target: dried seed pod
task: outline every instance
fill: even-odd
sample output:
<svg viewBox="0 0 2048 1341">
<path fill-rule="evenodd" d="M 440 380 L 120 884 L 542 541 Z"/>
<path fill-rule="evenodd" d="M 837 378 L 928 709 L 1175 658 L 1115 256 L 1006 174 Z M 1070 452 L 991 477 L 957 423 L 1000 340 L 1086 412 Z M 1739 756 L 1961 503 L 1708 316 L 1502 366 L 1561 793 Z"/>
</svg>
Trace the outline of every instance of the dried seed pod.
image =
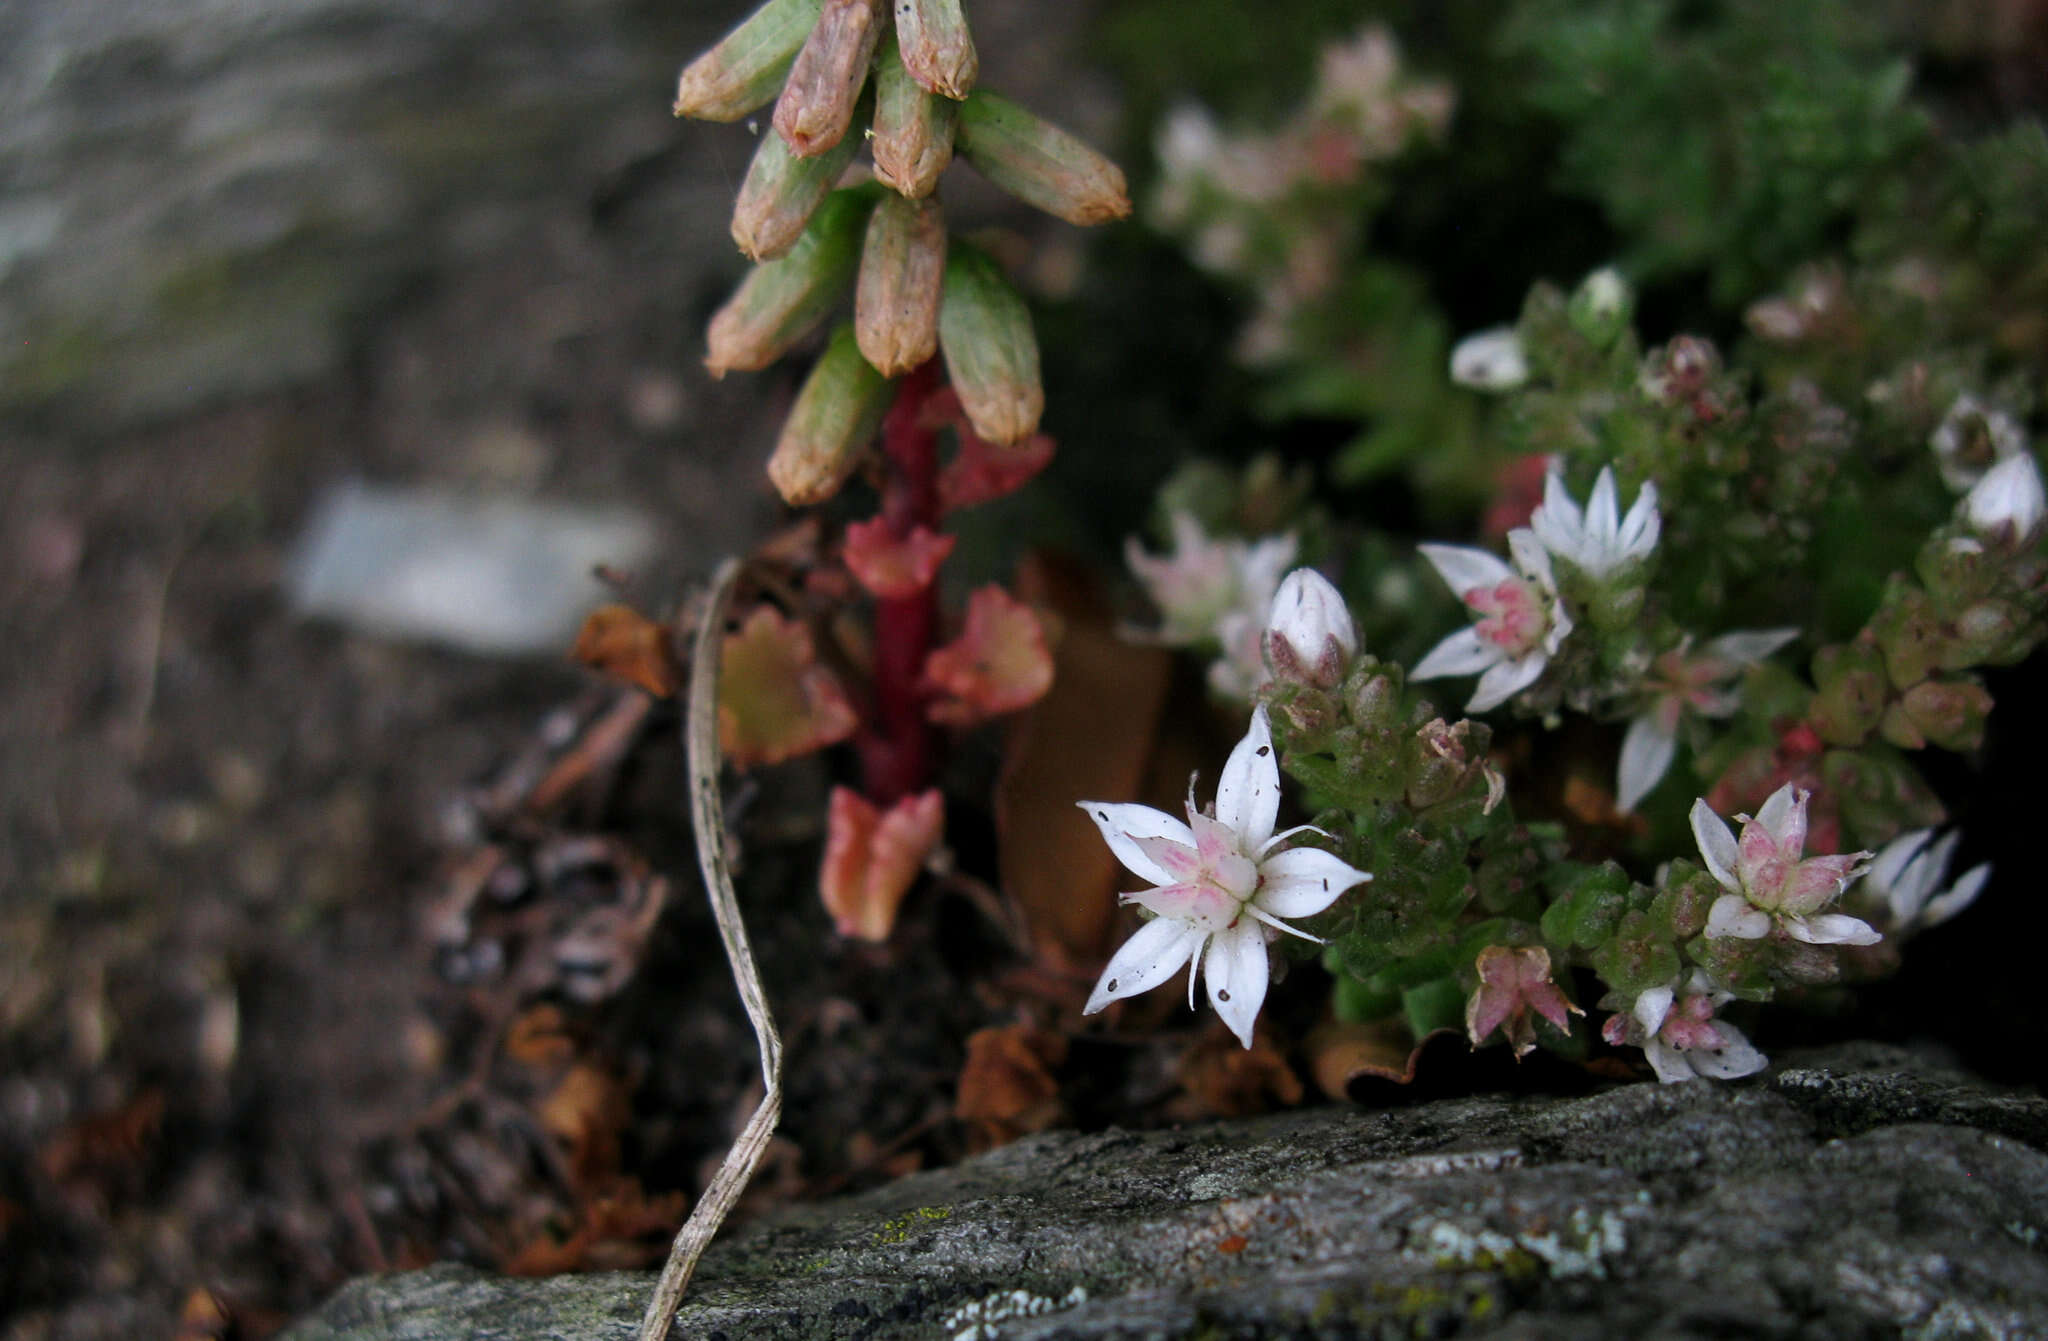
<svg viewBox="0 0 2048 1341">
<path fill-rule="evenodd" d="M 674 111 L 677 116 L 723 122 L 736 121 L 774 98 L 819 14 L 823 0 L 770 0 L 684 69 L 679 76 Z"/>
<path fill-rule="evenodd" d="M 895 0 L 896 27 L 900 40 L 904 64 L 913 79 L 927 91 L 956 101 L 966 98 L 978 78 L 978 56 L 958 0 Z"/>
<path fill-rule="evenodd" d="M 807 158 L 822 154 L 843 142 L 850 125 L 884 25 L 880 0 L 828 0 L 794 62 L 776 107 L 772 123 L 797 156 Z"/>
<path fill-rule="evenodd" d="M 877 178 L 906 197 L 921 198 L 931 193 L 951 160 L 957 115 L 957 103 L 927 92 L 906 72 L 896 40 L 893 36 L 883 42 L 877 56 L 875 70 L 875 111 L 871 144 Z"/>
<path fill-rule="evenodd" d="M 754 261 L 767 261 L 786 254 L 803 234 L 807 224 L 853 158 L 858 137 L 844 137 L 835 148 L 811 158 L 797 158 L 778 132 L 763 134 L 735 204 L 731 233 L 740 250 Z"/>
<path fill-rule="evenodd" d="M 817 327 L 838 300 L 852 274 L 860 251 L 861 228 L 878 196 L 897 198 L 870 185 L 830 193 L 792 249 L 780 258 L 757 265 L 708 324 L 706 366 L 715 378 L 731 370 L 753 371 L 765 368 Z"/>
<path fill-rule="evenodd" d="M 886 193 L 869 218 L 856 289 L 855 330 L 860 349 L 870 364 L 889 377 L 910 371 L 930 359 L 937 350 L 940 302 L 947 250 L 947 237 L 942 213 L 936 199 L 910 200 Z"/>
<path fill-rule="evenodd" d="M 838 328 L 798 395 L 767 468 L 771 481 L 788 504 L 801 506 L 822 502 L 836 493 L 857 466 L 888 405 L 890 383 L 863 359 L 850 324 Z"/>
<path fill-rule="evenodd" d="M 939 338 L 950 381 L 976 434 L 994 444 L 1006 446 L 1026 440 L 1037 428 L 1044 405 L 1037 344 L 1026 304 L 991 258 L 968 245 L 954 245 L 946 261 L 939 319 Z"/>
<path fill-rule="evenodd" d="M 954 148 L 995 185 L 1033 206 L 1075 224 L 1085 226 L 1127 217 L 1131 210 L 1124 174 L 1114 163 L 1084 143 L 1002 96 L 976 91 L 961 104 Z"/>
</svg>

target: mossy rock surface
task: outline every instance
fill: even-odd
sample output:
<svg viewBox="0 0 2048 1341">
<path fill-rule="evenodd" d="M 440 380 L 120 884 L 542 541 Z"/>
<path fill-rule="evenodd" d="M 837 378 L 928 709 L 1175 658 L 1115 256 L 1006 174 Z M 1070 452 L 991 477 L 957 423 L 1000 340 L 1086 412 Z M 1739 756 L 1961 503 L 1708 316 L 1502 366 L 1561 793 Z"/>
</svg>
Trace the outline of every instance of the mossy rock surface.
<svg viewBox="0 0 2048 1341">
<path fill-rule="evenodd" d="M 1622 1086 L 1583 1098 L 1473 1096 L 1377 1112 L 1337 1107 L 1166 1131 L 1047 1134 L 852 1198 L 789 1208 L 713 1247 L 678 1317 L 675 1335 L 694 1338 L 961 1336 L 990 1339 L 1298 1335 L 1586 1337 L 2048 1336 L 2048 1101 L 1996 1091 L 1902 1050 L 1858 1044 L 1787 1060 L 1752 1083 Z M 632 1335 L 653 1277 L 639 1273 L 512 1281 L 446 1266 L 356 1282 L 287 1334 L 294 1341 L 439 1337 L 620 1338 Z"/>
</svg>

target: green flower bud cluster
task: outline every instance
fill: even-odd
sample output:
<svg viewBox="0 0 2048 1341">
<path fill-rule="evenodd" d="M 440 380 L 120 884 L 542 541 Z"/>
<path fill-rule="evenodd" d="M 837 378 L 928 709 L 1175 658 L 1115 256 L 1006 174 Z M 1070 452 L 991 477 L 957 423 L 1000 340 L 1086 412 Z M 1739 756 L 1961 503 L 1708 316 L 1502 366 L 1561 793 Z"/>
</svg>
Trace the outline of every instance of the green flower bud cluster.
<svg viewBox="0 0 2048 1341">
<path fill-rule="evenodd" d="M 1043 406 L 1036 339 L 1024 301 L 991 258 L 949 241 L 933 189 L 956 154 L 1001 188 L 1035 207 L 1084 226 L 1122 218 L 1131 210 L 1120 169 L 1082 142 L 1005 98 L 977 89 L 978 54 L 957 0 L 770 0 L 679 76 L 675 114 L 719 121 L 737 121 L 774 100 L 774 112 L 740 188 L 731 224 L 734 241 L 758 267 L 710 322 L 707 363 L 713 374 L 764 368 L 813 334 L 855 289 L 853 321 L 837 329 L 801 393 L 771 462 L 770 477 L 790 503 L 822 502 L 848 477 L 874 428 L 889 382 L 941 353 L 970 427 L 998 448 L 1024 443 L 1036 433 Z M 862 143 L 871 144 L 874 182 L 847 182 Z"/>
</svg>

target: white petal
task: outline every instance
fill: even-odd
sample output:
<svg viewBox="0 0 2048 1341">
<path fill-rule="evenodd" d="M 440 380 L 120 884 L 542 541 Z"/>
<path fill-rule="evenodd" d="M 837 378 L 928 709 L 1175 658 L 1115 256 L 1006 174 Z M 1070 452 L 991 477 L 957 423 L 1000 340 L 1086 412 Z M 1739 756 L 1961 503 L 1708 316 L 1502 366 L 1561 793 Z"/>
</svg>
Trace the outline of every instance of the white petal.
<svg viewBox="0 0 2048 1341">
<path fill-rule="evenodd" d="M 1624 813 L 1632 812 L 1668 771 L 1676 751 L 1675 735 L 1663 729 L 1654 711 L 1644 713 L 1632 719 L 1624 736 L 1618 763 L 1617 790 L 1617 808 Z"/>
<path fill-rule="evenodd" d="M 1209 998 L 1218 1015 L 1247 1049 L 1252 1046 L 1255 1020 L 1267 991 L 1269 979 L 1268 953 L 1263 932 L 1257 922 L 1247 917 L 1233 930 L 1219 933 L 1212 939 L 1204 963 Z"/>
<path fill-rule="evenodd" d="M 1612 544 L 1618 536 L 1620 525 L 1616 483 L 1611 466 L 1603 466 L 1597 478 L 1589 499 L 1586 512 L 1586 529 L 1597 550 L 1605 554 L 1611 553 Z"/>
<path fill-rule="evenodd" d="M 1529 526 L 1538 539 L 1554 554 L 1581 563 L 1584 533 L 1583 517 L 1577 505 L 1570 497 L 1559 474 L 1546 471 L 1543 502 L 1532 513 Z"/>
<path fill-rule="evenodd" d="M 1769 914 L 1752 906 L 1739 894 L 1729 893 L 1719 897 L 1711 907 L 1704 933 L 1710 939 L 1731 938 L 1749 940 L 1760 939 L 1769 934 L 1772 925 Z"/>
<path fill-rule="evenodd" d="M 1950 889 L 1927 903 L 1918 920 L 1923 928 L 1941 924 L 1970 905 L 1980 894 L 1991 873 L 1991 866 L 1987 863 L 1973 868 L 1960 877 Z"/>
<path fill-rule="evenodd" d="M 1497 706 L 1539 679 L 1547 665 L 1548 656 L 1538 650 L 1516 660 L 1498 662 L 1482 675 L 1466 708 L 1467 713 L 1485 712 Z"/>
<path fill-rule="evenodd" d="M 1255 906 L 1278 918 L 1299 918 L 1321 913 L 1349 888 L 1371 879 L 1370 874 L 1357 870 L 1334 854 L 1320 849 L 1304 847 L 1291 849 L 1268 858 L 1260 865 L 1261 885 L 1253 900 Z"/>
<path fill-rule="evenodd" d="M 1292 531 L 1257 542 L 1250 547 L 1240 565 L 1240 606 L 1263 617 L 1285 573 L 1294 566 L 1298 540 Z"/>
<path fill-rule="evenodd" d="M 1793 783 L 1787 782 L 1771 794 L 1759 808 L 1753 822 L 1760 824 L 1780 846 L 1791 848 L 1787 856 L 1796 857 L 1802 849 L 1805 826 L 1803 813 L 1804 807 Z M 1791 841 L 1796 827 L 1800 841 L 1796 844 Z"/>
<path fill-rule="evenodd" d="M 1834 944 L 1867 945 L 1878 943 L 1883 937 L 1865 922 L 1844 914 L 1822 914 L 1804 918 L 1793 917 L 1785 919 L 1786 930 L 1793 939 L 1816 945 Z"/>
<path fill-rule="evenodd" d="M 1095 822 L 1116 858 L 1130 871 L 1153 885 L 1174 884 L 1175 877 L 1152 860 L 1132 838 L 1165 837 L 1193 848 L 1196 844 L 1192 831 L 1186 823 L 1164 812 L 1139 804 L 1084 801 L 1077 803 Z"/>
<path fill-rule="evenodd" d="M 1100 1011 L 1111 1001 L 1142 993 L 1164 982 L 1189 963 L 1205 938 L 1205 932 L 1175 918 L 1156 918 L 1142 926 L 1111 958 L 1083 1010 L 1084 1015 Z"/>
<path fill-rule="evenodd" d="M 1639 490 L 1636 500 L 1622 521 L 1619 540 L 1623 557 L 1634 559 L 1646 558 L 1654 550 L 1661 533 L 1661 518 L 1657 508 L 1658 493 L 1654 482 L 1646 481 Z"/>
<path fill-rule="evenodd" d="M 1470 547 L 1425 543 L 1418 545 L 1418 551 L 1433 565 L 1452 591 L 1460 595 L 1474 588 L 1493 587 L 1516 576 L 1508 564 L 1488 551 Z"/>
<path fill-rule="evenodd" d="M 1697 799 L 1690 813 L 1690 824 L 1705 865 L 1719 883 L 1731 890 L 1738 890 L 1742 887 L 1736 874 L 1739 858 L 1739 848 L 1734 835 L 1725 822 L 1708 805 L 1704 799 Z"/>
<path fill-rule="evenodd" d="M 1412 681 L 1475 674 L 1501 661 L 1503 657 L 1499 649 L 1483 640 L 1474 626 L 1468 626 L 1440 641 L 1411 671 L 1408 678 Z"/>
<path fill-rule="evenodd" d="M 1631 1013 L 1645 1032 L 1653 1037 L 1661 1028 L 1673 1004 L 1675 993 L 1673 987 L 1661 986 L 1649 989 L 1640 994 L 1633 1005 Z"/>
<path fill-rule="evenodd" d="M 1254 709 L 1248 731 L 1231 753 L 1220 776 L 1215 802 L 1217 820 L 1238 836 L 1242 853 L 1254 853 L 1274 832 L 1279 802 L 1279 775 L 1265 707 L 1261 705 Z"/>
<path fill-rule="evenodd" d="M 1719 1049 L 1689 1049 L 1686 1056 L 1696 1074 L 1716 1079 L 1731 1079 L 1752 1074 L 1765 1068 L 1769 1060 L 1750 1043 L 1740 1031 L 1718 1019 L 1712 1024 L 1724 1041 Z"/>
<path fill-rule="evenodd" d="M 1525 528 L 1515 528 L 1508 533 L 1507 540 L 1512 560 L 1522 574 L 1538 583 L 1546 593 L 1554 595 L 1556 590 L 1554 572 L 1548 551 L 1531 531 Z"/>
<path fill-rule="evenodd" d="M 1701 650 L 1704 655 L 1748 666 L 1757 664 L 1799 636 L 1800 630 L 1795 627 L 1763 630 L 1734 631 L 1709 640 Z"/>
<path fill-rule="evenodd" d="M 1521 385 L 1529 376 L 1526 357 L 1513 327 L 1499 326 L 1467 336 L 1454 347 L 1450 360 L 1450 377 L 1458 384 L 1485 391 L 1506 391 Z"/>
<path fill-rule="evenodd" d="M 1651 1037 L 1644 1045 L 1645 1056 L 1662 1083 L 1676 1083 L 1696 1078 L 1687 1053 L 1663 1043 L 1659 1038 Z"/>
</svg>

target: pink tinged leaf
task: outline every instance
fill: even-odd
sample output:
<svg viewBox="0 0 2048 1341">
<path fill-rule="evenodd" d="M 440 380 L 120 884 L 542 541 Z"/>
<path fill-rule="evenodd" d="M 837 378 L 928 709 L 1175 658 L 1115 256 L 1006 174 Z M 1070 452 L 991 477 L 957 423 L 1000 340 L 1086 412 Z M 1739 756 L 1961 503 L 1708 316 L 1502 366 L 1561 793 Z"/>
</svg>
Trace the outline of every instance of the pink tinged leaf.
<svg viewBox="0 0 2048 1341">
<path fill-rule="evenodd" d="M 903 899 L 943 834 L 943 802 L 937 789 L 906 797 L 883 813 L 853 790 L 838 786 L 831 794 L 828 810 L 828 838 L 820 879 L 821 896 L 841 935 L 877 942 L 887 940 Z"/>
<path fill-rule="evenodd" d="M 1255 1020 L 1267 991 L 1270 971 L 1264 935 L 1257 924 L 1247 918 L 1234 930 L 1221 931 L 1211 940 L 1204 964 L 1209 1000 L 1219 1016 L 1247 1049 L 1252 1046 Z"/>
<path fill-rule="evenodd" d="M 1603 1040 L 1611 1046 L 1621 1046 L 1626 1044 L 1629 1019 L 1626 1015 L 1616 1014 L 1608 1017 L 1602 1024 L 1600 1032 Z"/>
<path fill-rule="evenodd" d="M 844 740 L 854 732 L 859 720 L 838 678 L 829 669 L 817 663 L 810 635 L 801 623 L 786 619 L 770 606 L 757 607 L 723 643 L 718 712 L 721 750 L 736 769 L 776 763 Z"/>
<path fill-rule="evenodd" d="M 1523 995 L 1527 1004 L 1562 1033 L 1570 1033 L 1570 1014 L 1584 1014 L 1583 1010 L 1567 1000 L 1556 985 L 1547 981 L 1525 987 Z"/>
<path fill-rule="evenodd" d="M 1485 641 L 1475 626 L 1467 626 L 1442 640 L 1414 667 L 1409 677 L 1412 681 L 1476 674 L 1501 661 L 1501 651 Z"/>
<path fill-rule="evenodd" d="M 1828 944 L 1869 945 L 1878 943 L 1883 938 L 1877 931 L 1861 920 L 1844 914 L 1823 914 L 1805 918 L 1793 917 L 1785 919 L 1785 929 L 1792 938 L 1809 944 L 1824 945 Z"/>
<path fill-rule="evenodd" d="M 1697 1074 L 1715 1079 L 1732 1079 L 1752 1074 L 1765 1068 L 1769 1060 L 1748 1041 L 1742 1033 L 1730 1025 L 1718 1021 L 1712 1026 L 1719 1036 L 1719 1046 L 1690 1050 L 1686 1058 Z"/>
<path fill-rule="evenodd" d="M 1082 1012 L 1089 1015 L 1104 1009 L 1111 1001 L 1139 994 L 1163 983 L 1188 964 L 1207 936 L 1205 932 L 1174 919 L 1159 918 L 1145 924 L 1112 956 Z"/>
<path fill-rule="evenodd" d="M 1042 471 L 1051 461 L 1055 452 L 1054 439 L 1044 434 L 1035 434 L 1010 447 L 995 447 L 978 436 L 962 422 L 958 427 L 959 449 L 940 471 L 938 486 L 941 509 L 948 512 L 990 501 L 1013 493 Z"/>
<path fill-rule="evenodd" d="M 956 543 L 956 537 L 937 533 L 923 526 L 915 526 L 906 537 L 896 537 L 888 520 L 880 518 L 847 525 L 843 555 L 848 568 L 867 591 L 881 599 L 899 599 L 912 596 L 928 588 Z"/>
<path fill-rule="evenodd" d="M 1083 801 L 1076 804 L 1096 823 L 1111 851 L 1127 869 L 1152 885 L 1175 884 L 1175 876 L 1156 862 L 1136 840 L 1142 838 L 1167 838 L 1193 852 L 1196 845 L 1194 834 L 1185 823 L 1167 813 L 1140 804 Z"/>
<path fill-rule="evenodd" d="M 1010 596 L 1002 587 L 992 584 L 976 590 L 970 598 L 963 630 L 958 638 L 928 655 L 924 670 L 925 688 L 938 695 L 926 713 L 939 724 L 965 726 L 1026 707 L 1040 698 L 1052 685 L 1053 663 L 1042 624 L 1030 607 Z"/>
<path fill-rule="evenodd" d="M 1372 879 L 1370 874 L 1356 869 L 1331 852 L 1305 847 L 1290 849 L 1267 858 L 1259 867 L 1260 883 L 1253 905 L 1278 918 L 1309 917 L 1324 911 L 1349 889 Z"/>
<path fill-rule="evenodd" d="M 1547 665 L 1548 657 L 1541 652 L 1535 652 L 1515 660 L 1499 662 L 1481 676 L 1466 710 L 1469 714 L 1490 711 L 1539 679 Z"/>
<path fill-rule="evenodd" d="M 1507 563 L 1493 554 L 1476 548 L 1438 544 L 1420 544 L 1417 550 L 1432 564 L 1453 592 L 1463 598 L 1464 593 L 1474 588 L 1495 586 L 1517 576 Z"/>
<path fill-rule="evenodd" d="M 1665 724 L 1660 713 L 1654 709 L 1632 719 L 1624 736 L 1618 762 L 1617 791 L 1617 809 L 1624 813 L 1632 812 L 1666 774 L 1676 754 L 1675 732 Z"/>
<path fill-rule="evenodd" d="M 1216 800 L 1216 819 L 1238 835 L 1240 851 L 1254 851 L 1271 837 L 1276 825 L 1279 800 L 1279 774 L 1265 708 L 1263 704 L 1254 710 L 1248 732 L 1232 751 L 1219 778 Z"/>
<path fill-rule="evenodd" d="M 1868 854 L 1852 854 L 1810 858 L 1794 866 L 1785 879 L 1780 904 L 1786 912 L 1802 915 L 1811 913 L 1833 901 L 1846 886 Z"/>
<path fill-rule="evenodd" d="M 1772 924 L 1771 916 L 1761 909 L 1755 907 L 1739 894 L 1729 893 L 1717 899 L 1710 910 L 1704 933 L 1710 939 L 1732 938 L 1750 940 L 1760 939 L 1769 934 Z"/>
<path fill-rule="evenodd" d="M 1690 811 L 1690 824 L 1705 865 L 1718 883 L 1730 890 L 1739 890 L 1742 885 L 1736 873 L 1741 855 L 1734 835 L 1704 799 L 1698 799 Z"/>
<path fill-rule="evenodd" d="M 1132 839 L 1148 859 L 1160 870 L 1169 874 L 1176 883 L 1196 879 L 1203 870 L 1204 862 L 1201 852 L 1169 836 L 1145 836 Z"/>
</svg>

